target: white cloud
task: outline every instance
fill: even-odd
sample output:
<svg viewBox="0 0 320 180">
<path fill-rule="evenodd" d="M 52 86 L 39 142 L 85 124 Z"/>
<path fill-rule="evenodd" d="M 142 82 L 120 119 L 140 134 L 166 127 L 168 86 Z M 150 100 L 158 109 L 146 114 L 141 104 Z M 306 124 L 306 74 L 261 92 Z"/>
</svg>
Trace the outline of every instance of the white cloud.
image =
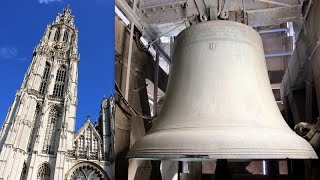
<svg viewBox="0 0 320 180">
<path fill-rule="evenodd" d="M 0 47 L 0 58 L 7 59 L 15 58 L 18 54 L 18 52 L 17 48 L 13 47 Z"/>
<path fill-rule="evenodd" d="M 64 0 L 39 0 L 37 1 L 41 4 L 48 4 L 54 2 L 61 2 Z"/>
<path fill-rule="evenodd" d="M 0 61 L 3 60 L 16 60 L 20 62 L 25 62 L 28 58 L 26 57 L 22 57 L 24 56 L 19 55 L 19 52 L 17 48 L 12 46 L 2 46 L 4 47 L 0 47 Z"/>
</svg>

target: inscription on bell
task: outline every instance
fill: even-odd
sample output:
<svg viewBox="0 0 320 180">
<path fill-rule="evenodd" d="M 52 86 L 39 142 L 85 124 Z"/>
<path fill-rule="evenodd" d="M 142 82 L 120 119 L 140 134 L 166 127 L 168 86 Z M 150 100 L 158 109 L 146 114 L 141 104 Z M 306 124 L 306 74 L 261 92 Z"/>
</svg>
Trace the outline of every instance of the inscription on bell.
<svg viewBox="0 0 320 180">
<path fill-rule="evenodd" d="M 216 51 L 216 43 L 214 42 L 209 42 L 209 50 L 214 51 Z"/>
</svg>

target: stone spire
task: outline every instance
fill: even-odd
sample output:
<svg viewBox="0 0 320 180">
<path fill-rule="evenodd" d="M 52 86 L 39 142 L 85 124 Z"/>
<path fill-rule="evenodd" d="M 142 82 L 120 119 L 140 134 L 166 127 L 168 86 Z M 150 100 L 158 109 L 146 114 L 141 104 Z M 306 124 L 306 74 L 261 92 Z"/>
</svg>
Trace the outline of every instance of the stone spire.
<svg viewBox="0 0 320 180">
<path fill-rule="evenodd" d="M 62 14 L 59 13 L 57 16 L 55 21 L 54 24 L 64 24 L 72 26 L 74 26 L 74 16 L 72 16 L 71 11 L 71 9 L 69 5 L 64 9 L 64 10 Z"/>
</svg>

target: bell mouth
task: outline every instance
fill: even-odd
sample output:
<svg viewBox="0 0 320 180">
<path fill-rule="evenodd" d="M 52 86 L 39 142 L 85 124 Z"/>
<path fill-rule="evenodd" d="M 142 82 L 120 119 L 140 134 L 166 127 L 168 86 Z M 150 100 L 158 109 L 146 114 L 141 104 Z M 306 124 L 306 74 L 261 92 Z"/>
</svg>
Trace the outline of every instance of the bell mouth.
<svg viewBox="0 0 320 180">
<path fill-rule="evenodd" d="M 156 131 L 148 134 L 134 144 L 128 153 L 127 158 L 132 158 L 150 160 L 192 161 L 199 161 L 223 159 L 237 160 L 244 159 L 319 159 L 311 146 L 307 141 L 290 131 L 285 131 L 282 129 L 276 129 L 256 128 L 254 129 L 241 127 L 243 128 L 214 129 L 208 130 L 201 130 L 197 129 L 191 130 L 166 130 Z"/>
</svg>

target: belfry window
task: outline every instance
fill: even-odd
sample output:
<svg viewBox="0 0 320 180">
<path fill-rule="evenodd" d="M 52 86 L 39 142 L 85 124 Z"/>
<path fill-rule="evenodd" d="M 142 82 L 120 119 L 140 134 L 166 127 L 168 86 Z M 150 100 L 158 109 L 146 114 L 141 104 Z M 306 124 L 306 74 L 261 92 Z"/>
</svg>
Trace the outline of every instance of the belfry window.
<svg viewBox="0 0 320 180">
<path fill-rule="evenodd" d="M 40 87 L 39 92 L 42 94 L 44 94 L 46 88 L 49 75 L 50 71 L 50 65 L 47 61 L 45 67 L 43 74 Z"/>
<path fill-rule="evenodd" d="M 54 87 L 53 94 L 55 96 L 59 96 L 60 98 L 63 94 L 65 80 L 66 72 L 66 68 L 63 66 L 61 66 L 58 70 L 57 72 L 56 79 Z"/>
<path fill-rule="evenodd" d="M 60 34 L 60 28 L 57 28 L 56 32 L 55 33 L 54 40 L 57 41 L 59 40 Z"/>
<path fill-rule="evenodd" d="M 38 170 L 37 176 L 37 180 L 50 180 L 51 169 L 49 164 L 45 163 L 43 164 L 42 164 Z"/>
<path fill-rule="evenodd" d="M 66 42 L 68 41 L 68 32 L 69 31 L 65 30 L 63 38 L 63 41 Z"/>
<path fill-rule="evenodd" d="M 50 154 L 54 154 L 55 143 L 56 133 L 56 129 L 58 118 L 58 112 L 54 107 L 50 112 L 47 124 L 45 136 L 43 148 L 43 153 Z"/>
</svg>

